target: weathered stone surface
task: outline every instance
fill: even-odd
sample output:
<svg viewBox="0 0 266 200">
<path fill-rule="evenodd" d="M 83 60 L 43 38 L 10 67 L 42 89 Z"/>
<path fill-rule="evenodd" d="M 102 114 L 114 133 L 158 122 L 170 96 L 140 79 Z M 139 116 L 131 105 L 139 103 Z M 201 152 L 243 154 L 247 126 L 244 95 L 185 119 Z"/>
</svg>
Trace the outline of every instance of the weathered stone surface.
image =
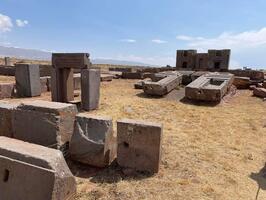
<svg viewBox="0 0 266 200">
<path fill-rule="evenodd" d="M 91 66 L 91 64 L 89 58 L 89 54 L 87 53 L 53 53 L 52 56 L 52 65 L 56 67 L 57 68 L 70 68 L 85 69 Z"/>
<path fill-rule="evenodd" d="M 192 74 L 196 71 L 178 71 L 182 76 L 182 85 L 187 85 L 192 82 Z"/>
<path fill-rule="evenodd" d="M 143 79 L 143 73 L 139 72 L 123 72 L 122 74 L 122 78 L 125 79 Z"/>
<path fill-rule="evenodd" d="M 144 81 L 142 80 L 140 81 L 138 81 L 138 82 L 134 84 L 134 88 L 137 89 L 143 89 L 143 87 Z"/>
<path fill-rule="evenodd" d="M 226 73 L 223 74 L 219 73 L 212 73 L 201 76 L 197 79 L 188 85 L 185 89 L 185 96 L 189 99 L 193 100 L 210 101 L 220 102 L 222 99 L 226 94 L 230 88 L 233 82 L 234 77 L 232 74 Z"/>
<path fill-rule="evenodd" d="M 117 121 L 117 129 L 118 145 L 117 160 L 119 165 L 123 167 L 130 168 L 139 171 L 147 171 L 151 173 L 157 173 L 159 170 L 159 168 L 161 157 L 162 133 L 163 135 L 162 125 L 158 124 L 140 121 L 131 120 L 127 119 Z"/>
<path fill-rule="evenodd" d="M 145 93 L 149 95 L 162 96 L 167 94 L 176 88 L 181 84 L 182 80 L 182 76 L 180 74 L 178 75 L 172 75 L 168 76 L 157 82 L 148 82 L 146 80 L 143 84 L 143 89 Z"/>
<path fill-rule="evenodd" d="M 10 66 L 11 65 L 11 61 L 10 57 L 4 57 L 4 60 L 5 66 Z"/>
<path fill-rule="evenodd" d="M 264 75 L 263 71 L 251 70 L 245 70 L 237 69 L 235 70 L 229 70 L 229 72 L 233 74 L 237 77 L 247 77 L 251 79 L 252 80 L 258 80 L 263 81 L 264 77 Z"/>
<path fill-rule="evenodd" d="M 100 93 L 100 70 L 96 69 L 83 69 L 81 73 L 81 92 L 82 106 L 84 110 L 88 111 L 97 109 L 99 107 Z"/>
<path fill-rule="evenodd" d="M 16 108 L 17 108 L 18 104 L 12 104 L 4 103 L 0 103 L 0 136 L 13 137 L 13 133 L 12 118 L 13 113 Z"/>
<path fill-rule="evenodd" d="M 40 77 L 41 88 L 41 92 L 43 93 L 49 91 L 48 84 L 48 78 L 46 77 Z"/>
<path fill-rule="evenodd" d="M 17 140 L 4 137 L 0 137 L 0 172 L 3 176 L 0 182 L 0 199 L 7 200 L 16 200 L 20 199 L 27 200 L 68 200 L 72 199 L 76 192 L 76 183 L 74 178 L 67 165 L 61 152 L 57 150 L 50 149 L 45 147 L 24 142 Z"/>
<path fill-rule="evenodd" d="M 40 76 L 39 65 L 18 64 L 17 64 L 16 65 L 16 73 L 15 71 L 16 85 L 17 95 L 20 97 L 29 97 L 40 96 L 41 94 L 41 89 Z"/>
<path fill-rule="evenodd" d="M 0 75 L 7 76 L 15 76 L 15 67 L 13 66 L 0 66 Z"/>
<path fill-rule="evenodd" d="M 40 77 L 47 77 L 51 76 L 52 65 L 39 65 L 40 73 Z"/>
<path fill-rule="evenodd" d="M 101 74 L 100 77 L 102 82 L 107 82 L 112 81 L 113 77 L 113 75 L 109 74 Z"/>
<path fill-rule="evenodd" d="M 233 84 L 234 85 L 238 88 L 236 89 L 248 89 L 251 84 L 250 78 L 246 77 L 241 77 L 235 76 Z"/>
<path fill-rule="evenodd" d="M 70 144 L 70 154 L 72 159 L 79 162 L 90 165 L 98 167 L 103 167 L 107 166 L 112 163 L 112 161 L 116 158 L 117 148 L 117 141 L 113 131 L 112 119 L 107 117 L 102 117 L 94 116 L 86 114 L 79 114 L 76 116 L 74 132 Z"/>
<path fill-rule="evenodd" d="M 0 99 L 9 98 L 11 98 L 12 97 L 14 93 L 14 89 L 15 85 L 14 83 L 0 83 Z"/>
<path fill-rule="evenodd" d="M 48 147 L 62 149 L 62 151 L 68 150 L 67 146 L 73 134 L 74 120 L 77 113 L 77 109 L 75 105 L 62 103 L 43 101 L 38 100 L 34 101 L 25 102 L 19 106 L 14 112 L 13 118 L 14 138 Z"/>
<path fill-rule="evenodd" d="M 198 71 L 194 72 L 191 76 L 192 82 L 202 76 L 209 73 L 208 71 Z"/>
<path fill-rule="evenodd" d="M 264 86 L 262 87 L 266 89 L 266 81 L 264 81 L 262 86 Z"/>
<path fill-rule="evenodd" d="M 79 73 L 75 74 L 74 75 L 74 90 L 80 90 L 81 88 L 81 74 Z"/>
<path fill-rule="evenodd" d="M 253 91 L 254 96 L 261 97 L 262 98 L 266 98 L 266 89 L 264 88 L 255 88 Z"/>
<path fill-rule="evenodd" d="M 109 71 L 124 72 L 131 72 L 134 70 L 131 68 L 127 68 L 123 67 L 125 68 L 119 67 L 111 67 L 110 66 Z"/>
</svg>

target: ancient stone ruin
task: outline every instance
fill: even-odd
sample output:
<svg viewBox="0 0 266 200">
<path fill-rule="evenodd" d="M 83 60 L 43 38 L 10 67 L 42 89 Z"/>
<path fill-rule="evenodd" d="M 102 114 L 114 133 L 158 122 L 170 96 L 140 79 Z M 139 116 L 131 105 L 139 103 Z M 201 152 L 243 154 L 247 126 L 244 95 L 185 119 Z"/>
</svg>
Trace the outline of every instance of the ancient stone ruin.
<svg viewBox="0 0 266 200">
<path fill-rule="evenodd" d="M 208 53 L 197 53 L 197 50 L 177 50 L 176 65 L 177 70 L 183 70 L 204 71 L 227 71 L 229 67 L 229 65 L 231 50 L 227 49 L 223 50 L 209 50 Z"/>
</svg>

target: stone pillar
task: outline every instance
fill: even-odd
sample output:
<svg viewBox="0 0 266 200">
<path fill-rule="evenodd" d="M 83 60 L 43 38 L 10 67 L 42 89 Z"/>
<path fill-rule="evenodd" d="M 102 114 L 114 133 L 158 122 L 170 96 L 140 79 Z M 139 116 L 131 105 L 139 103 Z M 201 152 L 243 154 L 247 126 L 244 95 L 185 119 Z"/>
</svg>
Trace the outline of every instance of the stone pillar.
<svg viewBox="0 0 266 200">
<path fill-rule="evenodd" d="M 97 109 L 99 105 L 100 93 L 100 70 L 98 69 L 85 69 L 81 71 L 81 88 L 82 104 L 82 108 L 87 111 L 93 110 Z"/>
<path fill-rule="evenodd" d="M 17 64 L 16 66 L 16 70 L 15 75 L 16 83 L 17 95 L 20 97 L 29 97 L 40 96 L 41 94 L 41 89 L 40 76 L 39 65 L 23 64 Z"/>
<path fill-rule="evenodd" d="M 52 71 L 52 83 L 51 91 L 52 93 L 52 101 L 59 102 L 67 103 L 74 100 L 73 73 L 74 70 L 70 68 L 54 68 L 53 66 Z"/>
<path fill-rule="evenodd" d="M 5 66 L 11 66 L 11 59 L 9 57 L 6 57 L 4 58 Z"/>
</svg>

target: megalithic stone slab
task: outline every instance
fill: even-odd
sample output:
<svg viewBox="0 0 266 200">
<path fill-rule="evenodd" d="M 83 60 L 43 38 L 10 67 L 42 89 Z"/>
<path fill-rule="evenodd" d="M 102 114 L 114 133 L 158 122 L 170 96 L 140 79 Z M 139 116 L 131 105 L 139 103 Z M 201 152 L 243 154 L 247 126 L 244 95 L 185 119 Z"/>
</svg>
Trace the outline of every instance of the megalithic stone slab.
<svg viewBox="0 0 266 200">
<path fill-rule="evenodd" d="M 0 137 L 0 199 L 7 200 L 68 200 L 72 199 L 76 192 L 76 183 L 74 178 L 67 165 L 61 152 L 57 150 L 52 149 L 5 137 Z"/>
<path fill-rule="evenodd" d="M 98 167 L 103 167 L 107 166 L 112 163 L 112 161 L 116 158 L 117 148 L 117 141 L 113 131 L 112 119 L 108 117 L 102 117 L 94 116 L 86 114 L 79 114 L 76 116 L 74 132 L 70 144 L 70 154 L 72 159 L 79 162 L 90 165 Z"/>
<path fill-rule="evenodd" d="M 99 107 L 100 93 L 100 70 L 98 69 L 85 69 L 81 71 L 81 88 L 82 104 L 82 108 L 87 111 L 94 110 L 98 108 Z"/>
<path fill-rule="evenodd" d="M 19 106 L 14 112 L 13 118 L 14 138 L 48 147 L 60 149 L 63 151 L 68 151 L 68 145 L 73 133 L 73 131 L 75 116 L 77 113 L 77 109 L 75 105 L 62 103 L 36 100 L 37 101 L 31 101 L 25 102 Z"/>
<path fill-rule="evenodd" d="M 53 53 L 52 56 L 52 64 L 57 68 L 72 68 L 81 69 L 85 69 L 91 66 L 91 64 L 89 58 L 89 54 L 87 53 Z"/>
<path fill-rule="evenodd" d="M 10 66 L 11 65 L 11 61 L 10 57 L 5 57 L 4 60 L 5 66 Z"/>
<path fill-rule="evenodd" d="M 0 103 L 0 136 L 13 137 L 13 131 L 12 120 L 12 116 L 14 111 L 17 107 L 20 104 L 12 104 L 4 103 Z"/>
<path fill-rule="evenodd" d="M 41 94 L 41 89 L 40 76 L 39 65 L 20 64 L 16 64 L 16 70 L 15 74 L 16 82 L 17 95 L 20 97 L 31 97 L 40 96 Z"/>
<path fill-rule="evenodd" d="M 52 99 L 52 101 L 58 102 L 67 103 L 74 100 L 74 89 L 73 76 L 74 70 L 70 68 L 66 68 L 58 69 L 59 68 L 52 67 L 51 85 Z"/>
<path fill-rule="evenodd" d="M 0 83 L 0 99 L 9 98 L 11 98 L 12 97 L 14 93 L 14 89 L 15 85 L 14 83 Z"/>
<path fill-rule="evenodd" d="M 162 133 L 163 135 L 162 125 L 143 121 L 139 121 L 124 119 L 117 121 L 117 127 L 118 147 L 117 158 L 118 164 L 122 167 L 130 168 L 139 171 L 147 171 L 151 173 L 157 173 L 159 170 L 159 168 L 161 157 Z"/>
</svg>

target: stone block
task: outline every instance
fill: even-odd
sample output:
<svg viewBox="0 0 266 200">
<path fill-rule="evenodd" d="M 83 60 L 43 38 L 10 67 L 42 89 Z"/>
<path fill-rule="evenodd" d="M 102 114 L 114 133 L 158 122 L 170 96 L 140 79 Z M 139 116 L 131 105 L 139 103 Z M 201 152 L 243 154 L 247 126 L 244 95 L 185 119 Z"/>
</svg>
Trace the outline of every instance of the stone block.
<svg viewBox="0 0 266 200">
<path fill-rule="evenodd" d="M 112 81 L 113 77 L 113 75 L 109 74 L 102 74 L 100 75 L 101 79 L 101 82 L 107 82 Z"/>
<path fill-rule="evenodd" d="M 255 88 L 253 91 L 254 96 L 261 97 L 262 98 L 266 98 L 266 89 L 264 88 Z"/>
<path fill-rule="evenodd" d="M 13 66 L 0 66 L 0 75 L 7 76 L 15 76 L 15 67 Z"/>
<path fill-rule="evenodd" d="M 266 81 L 264 81 L 262 86 L 264 86 L 262 87 L 266 89 Z"/>
<path fill-rule="evenodd" d="M 16 65 L 16 73 L 15 71 L 16 85 L 17 95 L 20 97 L 29 97 L 40 96 L 41 94 L 41 89 L 40 76 L 39 65 L 18 64 L 17 64 Z"/>
<path fill-rule="evenodd" d="M 147 171 L 151 173 L 157 173 L 159 170 L 159 168 L 161 157 L 162 133 L 163 135 L 162 125 L 148 122 L 139 121 L 125 119 L 117 121 L 117 129 L 118 147 L 117 158 L 118 164 L 122 167 L 129 168 L 133 169 L 137 171 Z"/>
<path fill-rule="evenodd" d="M 251 83 L 251 81 L 249 77 L 241 77 L 235 76 L 234 80 L 233 85 L 235 85 L 237 89 L 248 89 L 250 87 Z"/>
<path fill-rule="evenodd" d="M 13 133 L 12 118 L 13 113 L 16 108 L 17 108 L 18 104 L 12 104 L 4 103 L 0 103 L 0 136 L 13 137 Z"/>
<path fill-rule="evenodd" d="M 70 68 L 85 69 L 91 66 L 91 64 L 89 58 L 89 54 L 87 53 L 53 53 L 52 56 L 52 65 L 56 67 L 54 68 Z"/>
<path fill-rule="evenodd" d="M 79 162 L 93 166 L 100 167 L 104 167 L 110 165 L 116 157 L 117 149 L 117 143 L 116 138 L 114 134 L 113 129 L 112 119 L 107 117 L 102 117 L 94 116 L 86 114 L 79 114 L 76 116 L 74 132 L 70 144 L 70 154 L 72 159 Z"/>
<path fill-rule="evenodd" d="M 76 192 L 76 184 L 75 179 L 72 174 L 67 165 L 61 152 L 59 151 L 13 139 L 5 137 L 0 137 L 0 175 L 1 179 L 0 184 L 0 199 L 7 200 L 60 200 L 72 200 Z"/>
<path fill-rule="evenodd" d="M 81 88 L 81 74 L 79 73 L 75 74 L 74 75 L 74 81 L 73 79 L 74 83 L 73 81 L 74 85 L 74 90 L 80 90 Z"/>
<path fill-rule="evenodd" d="M 97 109 L 99 107 L 100 93 L 100 70 L 96 69 L 85 69 L 81 71 L 81 92 L 82 106 L 84 110 L 88 111 Z"/>
<path fill-rule="evenodd" d="M 77 109 L 75 105 L 69 104 L 37 100 L 35 101 L 31 101 L 25 102 L 19 106 L 14 112 L 13 118 L 14 138 L 48 147 L 60 149 L 67 152 L 70 139 L 72 138 L 75 116 L 77 113 Z"/>
<path fill-rule="evenodd" d="M 185 96 L 189 99 L 193 100 L 208 101 L 218 102 L 222 100 L 222 98 L 226 95 L 230 88 L 232 84 L 234 79 L 234 75 L 227 73 L 210 73 L 200 77 L 185 87 Z"/>
<path fill-rule="evenodd" d="M 11 98 L 12 97 L 14 93 L 14 89 L 15 85 L 14 83 L 0 83 L 0 99 L 9 98 Z"/>
<path fill-rule="evenodd" d="M 182 80 L 182 76 L 180 74 L 178 75 L 173 75 L 167 76 L 161 80 L 157 82 L 150 82 L 145 81 L 143 84 L 143 89 L 145 93 L 145 94 L 157 96 L 163 96 L 169 93 L 180 85 Z"/>
<path fill-rule="evenodd" d="M 4 60 L 5 66 L 10 66 L 11 64 L 11 58 L 9 57 L 4 57 Z"/>
<path fill-rule="evenodd" d="M 139 72 L 122 72 L 122 78 L 125 79 L 143 79 L 143 73 Z"/>
<path fill-rule="evenodd" d="M 46 77 L 40 77 L 41 88 L 41 92 L 44 93 L 48 91 L 49 91 L 48 86 L 48 78 Z"/>
<path fill-rule="evenodd" d="M 182 85 L 187 85 L 191 83 L 192 81 L 192 74 L 196 71 L 178 71 L 182 76 Z"/>
</svg>

